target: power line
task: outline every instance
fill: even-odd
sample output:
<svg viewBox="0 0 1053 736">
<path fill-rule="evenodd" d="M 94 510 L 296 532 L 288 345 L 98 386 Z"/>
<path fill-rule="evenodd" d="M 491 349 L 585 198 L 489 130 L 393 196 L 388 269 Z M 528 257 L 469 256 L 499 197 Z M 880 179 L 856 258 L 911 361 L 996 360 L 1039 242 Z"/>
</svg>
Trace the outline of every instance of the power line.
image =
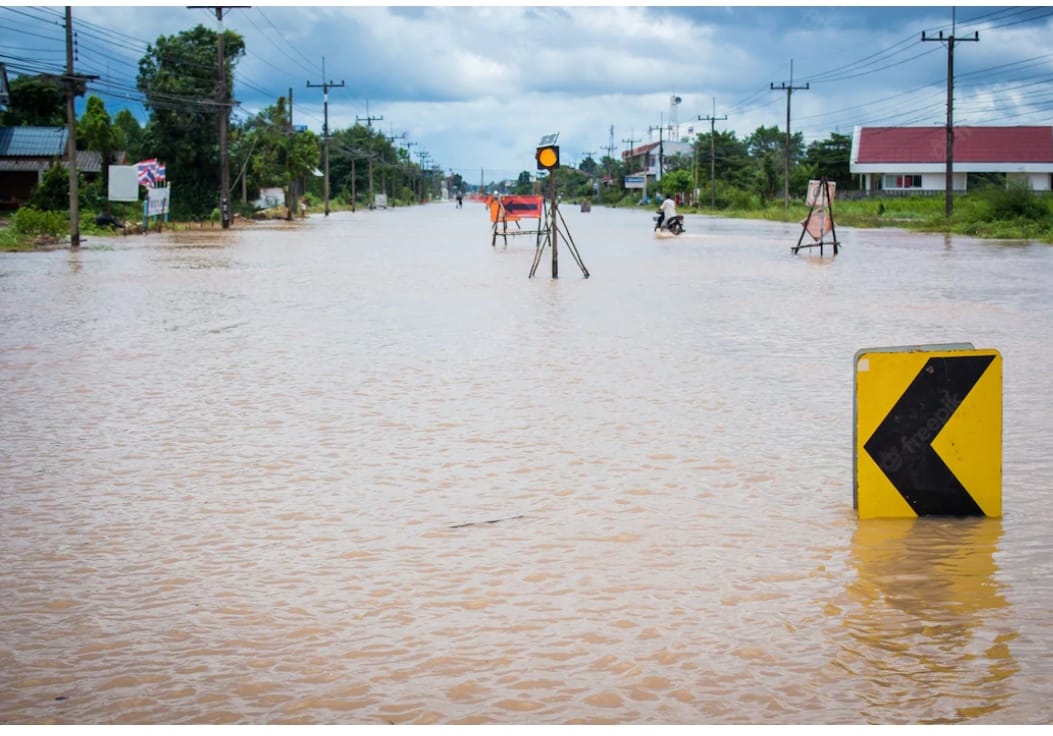
<svg viewBox="0 0 1053 736">
<path fill-rule="evenodd" d="M 317 71 L 318 67 L 305 55 L 297 48 L 288 42 L 281 33 L 281 31 L 263 11 L 262 9 L 257 8 L 257 12 L 260 14 L 282 39 L 305 63 L 304 68 L 309 71 Z"/>
</svg>

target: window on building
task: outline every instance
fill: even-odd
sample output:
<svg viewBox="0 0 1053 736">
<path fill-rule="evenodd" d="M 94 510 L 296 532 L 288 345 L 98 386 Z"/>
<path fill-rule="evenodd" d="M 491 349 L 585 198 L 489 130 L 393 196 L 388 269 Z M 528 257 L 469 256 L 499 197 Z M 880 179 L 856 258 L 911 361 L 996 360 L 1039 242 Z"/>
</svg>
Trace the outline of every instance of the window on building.
<svg viewBox="0 0 1053 736">
<path fill-rule="evenodd" d="M 894 175 L 886 174 L 883 178 L 883 188 L 888 189 L 920 188 L 922 184 L 922 175 Z"/>
</svg>

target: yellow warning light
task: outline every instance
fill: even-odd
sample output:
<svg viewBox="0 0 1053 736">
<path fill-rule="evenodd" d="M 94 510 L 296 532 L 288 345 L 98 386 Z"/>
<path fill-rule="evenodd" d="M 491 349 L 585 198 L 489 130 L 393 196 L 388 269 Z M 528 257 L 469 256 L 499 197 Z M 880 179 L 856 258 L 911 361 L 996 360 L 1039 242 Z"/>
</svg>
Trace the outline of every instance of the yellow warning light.
<svg viewBox="0 0 1053 736">
<path fill-rule="evenodd" d="M 559 147 L 555 145 L 538 146 L 536 153 L 537 170 L 551 170 L 559 168 L 560 164 L 559 159 Z"/>
</svg>

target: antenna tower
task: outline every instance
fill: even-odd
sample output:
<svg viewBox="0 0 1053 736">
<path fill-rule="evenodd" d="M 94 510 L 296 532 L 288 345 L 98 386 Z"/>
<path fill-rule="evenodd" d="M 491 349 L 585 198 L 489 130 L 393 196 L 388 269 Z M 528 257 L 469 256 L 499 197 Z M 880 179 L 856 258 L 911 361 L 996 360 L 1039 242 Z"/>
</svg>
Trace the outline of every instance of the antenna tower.
<svg viewBox="0 0 1053 736">
<path fill-rule="evenodd" d="M 667 139 L 672 140 L 679 141 L 680 138 L 678 116 L 678 106 L 682 101 L 681 97 L 674 94 L 670 98 L 669 124 L 668 127 Z"/>
</svg>

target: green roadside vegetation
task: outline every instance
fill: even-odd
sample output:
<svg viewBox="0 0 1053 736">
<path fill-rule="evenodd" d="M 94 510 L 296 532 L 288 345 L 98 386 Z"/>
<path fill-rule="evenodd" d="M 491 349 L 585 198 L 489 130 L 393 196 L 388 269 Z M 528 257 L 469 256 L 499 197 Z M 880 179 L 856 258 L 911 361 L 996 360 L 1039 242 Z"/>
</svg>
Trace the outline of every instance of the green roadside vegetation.
<svg viewBox="0 0 1053 736">
<path fill-rule="evenodd" d="M 0 211 L 0 252 L 20 252 L 68 247 L 70 236 L 68 208 L 41 209 L 31 204 L 9 213 Z M 79 224 L 79 232 L 83 241 L 93 237 L 111 237 L 117 235 L 132 235 L 142 233 L 142 211 L 139 205 L 113 204 L 108 214 L 128 227 L 97 224 L 96 217 L 106 211 L 104 207 L 92 207 L 85 202 L 90 196 L 81 198 Z M 231 226 L 237 228 L 255 222 L 270 220 L 300 221 L 299 212 L 294 212 L 291 218 L 285 206 L 264 209 L 236 206 Z M 179 231 L 221 228 L 220 215 L 218 207 L 206 216 L 190 219 L 161 221 L 157 218 L 150 218 L 150 231 Z M 307 217 L 325 215 L 324 197 L 309 193 L 303 196 L 308 202 Z M 330 213 L 353 210 L 350 197 L 330 197 Z M 406 192 L 404 197 L 388 201 L 391 208 L 418 205 L 414 192 Z M 361 196 L 354 209 L 364 209 L 368 206 Z M 65 168 L 57 167 L 57 171 L 65 172 Z"/>
<path fill-rule="evenodd" d="M 957 234 L 985 239 L 1022 240 L 1053 243 L 1053 196 L 1038 194 L 1026 188 L 1012 187 L 1008 190 L 986 189 L 979 192 L 954 196 L 952 217 L 945 217 L 945 196 L 924 196 L 834 200 L 833 209 L 836 225 L 861 228 L 893 227 L 919 232 Z M 787 208 L 780 202 L 757 208 L 718 210 L 706 208 L 688 208 L 684 211 L 735 218 L 764 219 L 775 221 L 801 222 L 811 209 L 802 203 L 792 203 Z"/>
<path fill-rule="evenodd" d="M 1053 194 L 1036 193 L 1026 187 L 992 188 L 955 196 L 952 216 L 948 219 L 945 214 L 945 198 L 942 194 L 867 198 L 863 199 L 835 199 L 833 209 L 836 225 L 860 228 L 898 228 L 919 232 L 955 234 L 994 240 L 1024 240 L 1053 244 Z M 680 205 L 677 212 L 740 219 L 760 219 L 782 222 L 801 222 L 808 214 L 810 209 L 799 196 L 786 207 L 781 200 L 764 202 L 746 194 L 727 206 L 714 208 L 703 202 L 696 206 Z M 633 207 L 651 211 L 657 207 L 654 203 L 640 204 L 638 193 L 628 197 L 578 197 L 600 204 L 617 207 Z"/>
<path fill-rule="evenodd" d="M 1053 196 L 1036 193 L 1027 188 L 1013 187 L 1005 190 L 991 188 L 955 197 L 953 214 L 949 221 L 945 216 L 944 196 L 922 196 L 835 200 L 833 210 L 836 224 L 843 227 L 870 228 L 894 227 L 919 232 L 956 234 L 995 240 L 1023 240 L 1053 244 Z M 6 215 L 0 214 L 0 251 L 21 251 L 56 247 L 69 242 L 68 211 L 39 209 L 28 206 Z M 811 209 L 799 202 L 784 206 L 781 201 L 764 203 L 746 196 L 738 205 L 721 208 L 681 206 L 679 212 L 739 219 L 760 219 L 782 222 L 801 222 Z M 608 206 L 638 208 L 649 213 L 656 207 L 653 203 L 640 204 L 638 194 L 617 198 L 611 193 L 606 197 L 565 196 L 567 202 L 588 201 Z M 95 224 L 95 211 L 82 210 L 80 229 L 82 236 L 114 235 L 115 229 Z M 170 231 L 220 226 L 218 210 L 202 220 L 163 223 L 163 229 Z M 234 225 L 249 219 L 288 219 L 285 207 L 251 213 L 248 217 L 235 218 Z M 309 217 L 324 213 L 324 201 L 315 195 L 307 194 Z M 330 199 L 330 212 L 351 210 L 350 200 L 338 197 Z M 138 220 L 134 208 L 126 207 L 118 215 L 138 227 Z M 406 198 L 391 201 L 394 207 L 416 205 L 412 192 Z"/>
</svg>

